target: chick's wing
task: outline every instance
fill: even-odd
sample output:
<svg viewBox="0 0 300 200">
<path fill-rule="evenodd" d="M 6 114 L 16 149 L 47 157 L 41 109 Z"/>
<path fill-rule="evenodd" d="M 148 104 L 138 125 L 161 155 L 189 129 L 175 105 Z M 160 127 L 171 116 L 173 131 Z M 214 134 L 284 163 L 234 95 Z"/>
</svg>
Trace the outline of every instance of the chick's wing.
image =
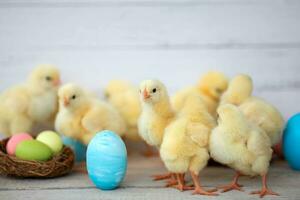
<svg viewBox="0 0 300 200">
<path fill-rule="evenodd" d="M 188 123 L 186 131 L 186 135 L 194 142 L 201 147 L 204 147 L 208 145 L 209 139 L 210 129 L 207 127 L 199 123 L 190 123 L 192 122 Z"/>
</svg>

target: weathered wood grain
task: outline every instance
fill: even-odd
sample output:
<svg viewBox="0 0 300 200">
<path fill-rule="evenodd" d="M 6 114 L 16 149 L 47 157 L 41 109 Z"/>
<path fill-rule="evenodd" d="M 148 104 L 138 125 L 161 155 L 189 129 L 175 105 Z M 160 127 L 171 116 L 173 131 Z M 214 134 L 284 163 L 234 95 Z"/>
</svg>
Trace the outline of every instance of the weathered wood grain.
<svg viewBox="0 0 300 200">
<path fill-rule="evenodd" d="M 89 200 L 97 200 L 101 199 L 106 200 L 127 200 L 125 199 L 134 200 L 136 199 L 141 200 L 157 199 L 176 200 L 183 200 L 181 199 L 190 200 L 202 199 L 219 200 L 245 200 L 262 199 L 248 194 L 251 190 L 257 190 L 258 183 L 256 187 L 246 188 L 247 192 L 244 193 L 235 191 L 222 194 L 216 197 L 201 196 L 191 195 L 190 191 L 182 192 L 176 191 L 173 189 L 141 188 L 120 189 L 113 191 L 100 191 L 96 189 L 73 189 L 67 190 L 63 189 L 59 190 L 39 190 L 11 191 L 5 191 L 0 193 L 0 195 L 3 195 L 3 200 L 12 200 L 10 199 L 19 200 L 39 199 L 52 200 L 62 199 L 67 200 L 80 200 L 84 199 Z M 264 199 L 282 200 L 284 199 L 295 200 L 299 200 L 299 190 L 294 187 L 284 188 L 281 186 L 273 187 L 273 189 L 282 195 L 279 197 L 265 197 Z"/>
<path fill-rule="evenodd" d="M 197 5 L 178 7 L 134 7 L 65 7 L 16 7 L 0 8 L 0 42 L 6 51 L 17 49 L 25 51 L 32 49 L 42 50 L 47 49 L 118 49 L 122 48 L 147 49 L 157 48 L 170 49 L 187 49 L 200 48 L 209 49 L 236 48 L 240 49 L 249 48 L 259 49 L 264 48 L 300 48 L 300 27 L 296 25 L 300 22 L 299 3 L 285 4 L 280 3 L 276 4 L 257 4 L 237 5 L 233 4 Z"/>
<path fill-rule="evenodd" d="M 24 179 L 24 180 L 9 178 L 0 178 L 0 194 L 1 200 L 8 199 L 58 199 L 78 199 L 82 198 L 93 199 L 97 198 L 104 199 L 152 199 L 156 198 L 161 199 L 189 199 L 202 198 L 207 199 L 203 197 L 192 196 L 190 191 L 181 193 L 173 189 L 167 189 L 163 188 L 164 182 L 155 182 L 151 181 L 150 175 L 165 172 L 165 170 L 158 158 L 153 158 L 147 159 L 133 154 L 129 159 L 129 164 L 127 176 L 119 189 L 112 191 L 103 191 L 96 189 L 88 178 L 87 174 L 75 173 L 61 178 L 44 180 L 32 179 Z M 300 180 L 300 174 L 290 169 L 285 162 L 277 161 L 272 164 L 269 175 L 269 184 L 272 189 L 280 193 L 281 197 L 275 199 L 295 199 L 300 193 L 296 186 Z M 212 187 L 229 182 L 233 175 L 233 171 L 227 168 L 212 166 L 205 169 L 201 174 L 201 180 L 204 186 L 208 187 Z M 246 193 L 234 192 L 223 194 L 216 199 L 237 199 L 239 198 L 248 199 L 252 198 L 247 193 L 260 187 L 261 183 L 259 177 L 252 179 L 243 176 L 240 182 L 245 185 Z"/>
<path fill-rule="evenodd" d="M 193 50 L 189 51 L 185 50 L 181 50 L 163 51 L 165 50 L 143 51 L 132 50 L 124 51 L 88 51 L 80 49 L 76 49 L 69 51 L 60 50 L 46 51 L 20 51 L 16 48 L 14 52 L 3 52 L 0 56 L 1 81 L 0 90 L 23 80 L 34 66 L 40 63 L 52 63 L 58 66 L 62 72 L 63 81 L 74 81 L 94 89 L 104 86 L 109 80 L 118 78 L 127 79 L 137 83 L 146 78 L 158 78 L 165 82 L 168 87 L 172 90 L 181 88 L 189 84 L 193 84 L 199 79 L 200 75 L 209 70 L 219 70 L 231 77 L 239 73 L 246 73 L 251 75 L 254 81 L 256 90 L 278 88 L 299 88 L 300 83 L 298 77 L 300 66 L 300 49 L 286 50 Z"/>
<path fill-rule="evenodd" d="M 131 6 L 148 7 L 179 6 L 190 6 L 207 4 L 211 5 L 220 4 L 233 4 L 238 5 L 261 4 L 267 4 L 272 5 L 276 3 L 285 4 L 297 3 L 297 0 L 237 0 L 3 0 L 0 2 L 0 6 L 5 7 L 100 7 L 98 6 L 105 7 L 118 7 Z"/>
</svg>

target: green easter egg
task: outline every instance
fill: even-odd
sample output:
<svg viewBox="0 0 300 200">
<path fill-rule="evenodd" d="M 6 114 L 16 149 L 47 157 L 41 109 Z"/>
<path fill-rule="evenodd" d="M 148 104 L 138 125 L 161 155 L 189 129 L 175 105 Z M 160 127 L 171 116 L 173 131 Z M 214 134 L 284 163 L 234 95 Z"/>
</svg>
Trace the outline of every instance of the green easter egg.
<svg viewBox="0 0 300 200">
<path fill-rule="evenodd" d="M 17 145 L 16 150 L 16 154 L 15 152 L 16 157 L 17 157 L 24 160 L 41 161 L 45 161 L 49 160 L 52 156 L 52 152 L 50 148 L 45 144 L 39 141 L 35 140 L 24 140 Z"/>
<path fill-rule="evenodd" d="M 63 147 L 63 143 L 61 137 L 56 133 L 52 131 L 43 131 L 37 136 L 36 140 L 37 140 L 45 144 L 50 147 L 54 154 L 56 154 L 60 152 Z"/>
</svg>

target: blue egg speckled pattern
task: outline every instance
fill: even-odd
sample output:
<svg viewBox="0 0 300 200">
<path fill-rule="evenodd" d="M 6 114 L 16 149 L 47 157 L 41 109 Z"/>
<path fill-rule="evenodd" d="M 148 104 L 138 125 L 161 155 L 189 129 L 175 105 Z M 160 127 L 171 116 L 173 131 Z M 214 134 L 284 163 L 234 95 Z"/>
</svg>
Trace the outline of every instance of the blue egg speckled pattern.
<svg viewBox="0 0 300 200">
<path fill-rule="evenodd" d="M 106 130 L 96 134 L 89 144 L 87 150 L 87 167 L 88 173 L 90 178 L 97 187 L 104 190 L 111 190 L 117 188 L 120 184 L 124 178 L 126 173 L 127 167 L 127 153 L 125 144 L 122 140 L 118 135 L 111 131 Z"/>
<path fill-rule="evenodd" d="M 283 150 L 284 156 L 291 168 L 295 170 L 300 170 L 300 113 L 298 113 L 288 120 L 286 127 L 284 131 L 283 140 Z"/>
<path fill-rule="evenodd" d="M 81 162 L 86 160 L 86 154 L 87 146 L 83 144 L 77 140 L 74 139 L 66 136 L 62 136 L 63 143 L 67 146 L 68 146 L 74 151 L 75 157 L 75 161 L 77 162 Z"/>
</svg>

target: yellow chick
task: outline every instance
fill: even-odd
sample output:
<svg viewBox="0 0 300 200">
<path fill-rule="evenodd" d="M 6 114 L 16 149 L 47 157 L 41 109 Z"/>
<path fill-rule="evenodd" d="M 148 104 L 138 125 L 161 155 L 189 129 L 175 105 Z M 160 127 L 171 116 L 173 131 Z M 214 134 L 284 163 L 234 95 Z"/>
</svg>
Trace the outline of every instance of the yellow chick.
<svg viewBox="0 0 300 200">
<path fill-rule="evenodd" d="M 284 125 L 284 120 L 281 114 L 274 106 L 267 102 L 259 98 L 252 96 L 253 85 L 252 80 L 249 76 L 241 74 L 243 75 L 239 75 L 232 79 L 226 92 L 222 95 L 221 100 L 221 104 L 228 103 L 233 104 L 239 106 L 239 107 L 248 120 L 255 124 L 264 130 L 269 137 L 271 141 L 272 146 L 277 144 L 280 140 L 282 136 Z"/>
<path fill-rule="evenodd" d="M 21 132 L 31 132 L 33 126 L 39 124 L 45 124 L 51 122 L 53 122 L 56 114 L 58 105 L 57 98 L 57 90 L 59 86 L 60 82 L 60 75 L 58 70 L 54 66 L 45 64 L 39 66 L 33 70 L 28 79 L 24 84 L 10 88 L 3 92 L 0 97 L 1 107 L 2 108 L 1 115 L 7 115 L 5 118 L 0 116 L 0 119 L 6 118 L 6 126 L 5 124 L 6 130 L 0 130 L 1 131 L 8 135 L 10 135 Z M 8 109 L 3 109 L 3 107 L 10 108 Z"/>
<path fill-rule="evenodd" d="M 222 73 L 220 72 L 215 71 L 211 71 L 203 75 L 196 86 L 189 87 L 182 90 L 177 93 L 173 96 L 171 100 L 174 107 L 175 111 L 179 111 L 183 106 L 186 98 L 190 95 L 196 94 L 200 95 L 203 99 L 207 107 L 209 112 L 214 116 L 215 116 L 217 107 L 218 106 L 220 97 L 225 90 L 227 89 L 228 81 L 227 77 Z"/>
<path fill-rule="evenodd" d="M 12 113 L 8 108 L 0 104 L 0 133 L 5 133 L 5 136 L 8 132 L 9 134 L 11 129 L 12 129 L 11 124 L 16 124 L 12 122 L 11 123 L 10 119 L 13 119 L 11 115 Z"/>
<path fill-rule="evenodd" d="M 163 83 L 158 80 L 146 80 L 141 83 L 139 89 L 140 96 L 142 107 L 142 112 L 139 118 L 138 123 L 138 128 L 140 137 L 149 145 L 159 148 L 162 142 L 163 137 L 165 129 L 170 122 L 174 119 L 175 113 L 172 108 L 168 94 L 167 90 Z M 173 174 L 169 173 L 168 174 L 158 175 L 154 175 L 154 180 L 161 180 L 171 178 Z"/>
<path fill-rule="evenodd" d="M 112 80 L 106 85 L 105 90 L 105 95 L 108 99 L 112 96 L 126 91 L 130 89 L 134 89 L 138 90 L 138 88 L 135 88 L 129 81 L 123 80 Z"/>
<path fill-rule="evenodd" d="M 55 125 L 56 130 L 60 133 L 79 140 L 87 145 L 89 142 L 98 131 L 105 130 L 109 130 L 113 131 L 121 136 L 125 133 L 126 129 L 125 123 L 120 115 L 116 109 L 111 105 L 105 102 L 101 101 L 97 99 L 92 95 L 78 86 L 74 84 L 67 84 L 60 88 L 58 93 L 59 99 L 59 111 L 56 118 Z"/>
<path fill-rule="evenodd" d="M 267 183 L 266 179 L 269 165 L 272 155 L 271 143 L 266 133 L 260 128 L 254 124 L 248 121 L 239 108 L 231 104 L 223 104 L 217 110 L 219 117 L 218 122 L 218 126 L 212 131 L 209 144 L 211 157 L 216 161 L 233 168 L 237 172 L 231 184 L 222 187 L 224 192 L 232 190 L 241 190 L 242 186 L 238 184 L 238 179 L 240 175 L 254 176 L 259 175 L 262 177 L 262 190 L 254 192 L 250 194 L 258 194 L 262 197 L 266 195 L 279 195 L 267 188 Z"/>
<path fill-rule="evenodd" d="M 201 97 L 197 95 L 190 95 L 186 100 L 183 107 L 177 117 L 166 129 L 160 149 L 160 155 L 167 169 L 171 172 L 176 174 L 178 183 L 177 188 L 182 191 L 186 188 L 184 185 L 184 181 L 181 177 L 189 170 L 195 186 L 193 194 L 210 195 L 216 195 L 215 190 L 205 191 L 200 184 L 199 179 L 199 172 L 206 166 L 209 159 L 210 158 L 208 150 L 209 139 L 211 131 L 216 125 L 215 119 L 208 111 Z"/>
<path fill-rule="evenodd" d="M 140 94 L 142 105 L 142 112 L 139 118 L 138 124 L 138 128 L 141 138 L 145 141 L 150 145 L 159 148 L 161 144 L 163 137 L 164 131 L 166 127 L 175 116 L 175 114 L 171 106 L 168 94 L 164 84 L 157 80 L 144 80 L 140 85 Z"/>
<path fill-rule="evenodd" d="M 135 142 L 142 141 L 141 137 L 139 136 L 138 129 L 138 119 L 141 113 L 141 103 L 139 97 L 138 88 L 131 84 L 130 82 L 122 80 L 111 80 L 108 84 L 105 89 L 105 95 L 107 99 L 119 112 L 123 118 L 126 124 L 127 130 L 123 137 L 124 138 Z M 146 150 L 142 154 L 147 157 L 157 155 L 149 145 L 145 143 Z"/>
<path fill-rule="evenodd" d="M 127 81 L 117 80 L 113 80 L 108 83 L 108 84 L 105 89 L 105 97 L 106 95 L 108 101 L 117 109 L 123 118 L 127 126 L 127 130 L 124 136 L 124 137 L 134 141 L 137 141 L 142 140 L 141 139 L 138 133 L 138 127 L 137 129 L 138 119 L 141 112 L 141 105 L 139 97 L 138 88 L 137 88 L 128 82 Z"/>
</svg>

